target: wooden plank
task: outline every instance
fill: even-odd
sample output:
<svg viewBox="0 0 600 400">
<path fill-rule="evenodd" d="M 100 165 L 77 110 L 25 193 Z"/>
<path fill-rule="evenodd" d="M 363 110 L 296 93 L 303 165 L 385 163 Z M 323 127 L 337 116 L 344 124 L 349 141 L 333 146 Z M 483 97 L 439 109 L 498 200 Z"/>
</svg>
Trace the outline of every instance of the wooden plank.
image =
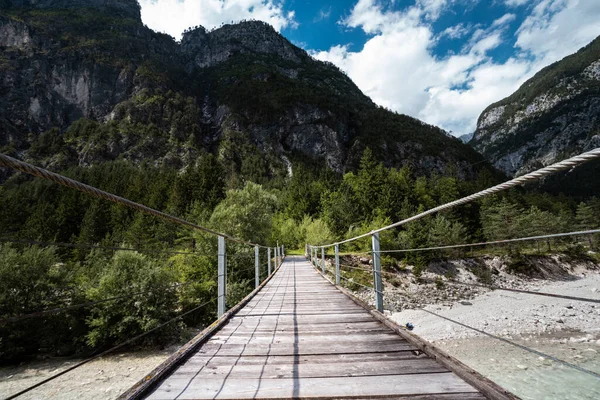
<svg viewBox="0 0 600 400">
<path fill-rule="evenodd" d="M 250 356 L 246 355 L 238 356 L 233 356 L 215 355 L 209 356 L 197 354 L 193 355 L 186 363 L 200 367 L 208 363 L 212 363 L 216 365 L 259 365 L 282 364 L 292 364 L 305 363 L 309 364 L 318 363 L 332 363 L 336 364 L 345 363 L 354 363 L 358 365 L 362 362 L 383 361 L 410 360 L 429 358 L 422 352 L 417 355 L 411 351 L 396 351 L 398 352 L 374 353 L 346 354 L 312 355 L 294 356 L 296 355 L 284 356 Z"/>
<path fill-rule="evenodd" d="M 296 335 L 292 333 L 265 335 L 259 335 L 247 334 L 243 335 L 236 333 L 232 335 L 223 335 L 219 333 L 211 338 L 206 344 L 222 343 L 235 344 L 266 345 L 274 343 L 296 343 L 300 345 L 307 343 L 314 343 L 316 338 L 321 343 L 338 343 L 341 341 L 345 343 L 362 343 L 375 341 L 380 342 L 398 341 L 398 335 L 389 332 L 377 332 L 369 334 L 359 333 L 340 335 L 329 335 L 325 334 L 319 335 Z"/>
<path fill-rule="evenodd" d="M 434 395 L 438 393 L 476 393 L 475 389 L 451 373 L 437 373 L 433 374 L 403 375 L 389 375 L 384 378 L 374 376 L 345 378 L 335 377 L 331 378 L 275 379 L 264 379 L 222 378 L 207 379 L 170 377 L 147 399 L 156 400 L 173 399 L 175 395 L 179 400 L 208 399 L 284 398 L 313 397 L 337 398 L 347 396 L 355 397 L 360 396 L 374 396 L 421 395 L 427 394 Z"/>
<path fill-rule="evenodd" d="M 152 399 L 255 398 L 272 399 L 295 398 L 346 398 L 479 399 L 483 398 L 475 388 L 400 336 L 357 303 L 326 281 L 306 262 L 296 262 L 289 258 L 266 286 L 196 351 L 155 388 L 148 398 Z"/>
<path fill-rule="evenodd" d="M 313 315 L 300 315 L 296 316 L 292 315 L 285 315 L 278 317 L 276 314 L 272 315 L 248 315 L 244 317 L 244 323 L 252 323 L 252 318 L 261 318 L 263 322 L 267 323 L 270 318 L 273 323 L 293 325 L 294 324 L 303 324 L 309 322 L 313 324 L 323 324 L 351 322 L 373 322 L 373 317 L 369 313 L 363 312 L 364 313 L 342 314 L 333 314 L 321 315 L 317 314 Z M 232 318 L 232 322 L 236 321 L 238 318 Z"/>
<path fill-rule="evenodd" d="M 222 359 L 202 365 L 187 363 L 178 369 L 176 377 L 187 377 L 198 376 L 199 378 L 212 379 L 216 377 L 270 379 L 289 378 L 342 377 L 365 376 L 375 376 L 405 374 L 436 373 L 448 372 L 448 370 L 432 359 L 425 358 L 421 359 L 394 360 L 382 361 L 366 361 L 347 363 L 327 363 L 323 362 L 288 364 L 257 364 L 245 365 L 237 364 L 234 359 L 230 364 L 224 363 Z"/>
<path fill-rule="evenodd" d="M 222 355 L 287 355 L 333 354 L 340 353 L 348 354 L 367 353 L 384 353 L 390 351 L 399 351 L 416 350 L 416 347 L 410 345 L 405 341 L 395 341 L 364 343 L 345 342 L 331 343 L 307 343 L 299 345 L 278 343 L 267 346 L 252 346 L 241 344 L 214 344 L 209 342 L 205 344 L 198 350 L 198 354 L 212 355 L 218 353 Z"/>
<path fill-rule="evenodd" d="M 389 329 L 378 322 L 371 321 L 369 322 L 353 322 L 343 323 L 321 324 L 313 324 L 307 323 L 295 326 L 278 326 L 275 324 L 263 324 L 232 326 L 225 326 L 218 332 L 221 334 L 230 334 L 235 331 L 242 334 L 250 332 L 254 332 L 258 334 L 264 333 L 281 332 L 294 332 L 310 334 L 311 333 L 321 333 L 335 332 L 341 334 L 348 332 L 362 331 L 366 332 L 373 331 L 382 331 L 389 332 Z"/>
</svg>

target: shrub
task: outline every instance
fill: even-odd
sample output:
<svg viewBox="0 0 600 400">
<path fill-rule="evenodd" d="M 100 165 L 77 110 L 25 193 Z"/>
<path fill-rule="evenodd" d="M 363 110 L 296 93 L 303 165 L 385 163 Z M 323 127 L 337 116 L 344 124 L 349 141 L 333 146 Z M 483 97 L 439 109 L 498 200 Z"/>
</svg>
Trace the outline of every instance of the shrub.
<svg viewBox="0 0 600 400">
<path fill-rule="evenodd" d="M 121 296 L 126 296 L 120 300 L 98 304 L 93 308 L 87 321 L 90 328 L 87 338 L 88 345 L 95 347 L 101 347 L 122 342 L 134 336 L 152 329 L 174 317 L 176 313 L 177 296 L 174 284 L 173 273 L 164 268 L 157 262 L 149 259 L 145 256 L 138 253 L 124 252 L 116 252 L 113 257 L 100 276 L 97 287 L 88 290 L 89 300 L 99 300 Z M 180 331 L 180 324 L 174 323 L 159 330 L 154 334 L 146 337 L 142 343 L 148 344 L 163 343 L 173 339 Z"/>
<path fill-rule="evenodd" d="M 71 277 L 67 266 L 60 263 L 54 248 L 43 248 L 36 246 L 28 247 L 20 250 L 8 244 L 0 245 L 0 319 L 13 317 L 63 306 L 66 302 L 65 297 L 71 294 L 69 286 Z M 0 326 L 0 360 L 8 361 L 37 352 L 40 349 L 58 348 L 64 343 L 68 343 L 73 330 L 72 321 L 64 315 L 52 315 L 7 323 Z"/>
</svg>

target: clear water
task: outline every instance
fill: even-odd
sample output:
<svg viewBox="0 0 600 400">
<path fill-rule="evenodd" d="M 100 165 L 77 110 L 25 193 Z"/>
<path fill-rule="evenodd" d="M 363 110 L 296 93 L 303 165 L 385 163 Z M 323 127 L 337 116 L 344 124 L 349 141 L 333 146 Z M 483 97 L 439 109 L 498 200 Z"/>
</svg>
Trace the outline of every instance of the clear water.
<svg viewBox="0 0 600 400">
<path fill-rule="evenodd" d="M 438 342 L 437 345 L 469 366 L 516 395 L 524 399 L 536 399 L 600 400 L 600 378 L 576 370 L 547 359 L 543 359 L 536 355 L 507 344 L 490 339 L 475 338 L 448 342 Z M 600 374 L 600 346 L 596 342 L 580 343 L 559 343 L 555 340 L 538 338 L 527 341 L 521 339 L 515 341 L 584 368 Z"/>
</svg>

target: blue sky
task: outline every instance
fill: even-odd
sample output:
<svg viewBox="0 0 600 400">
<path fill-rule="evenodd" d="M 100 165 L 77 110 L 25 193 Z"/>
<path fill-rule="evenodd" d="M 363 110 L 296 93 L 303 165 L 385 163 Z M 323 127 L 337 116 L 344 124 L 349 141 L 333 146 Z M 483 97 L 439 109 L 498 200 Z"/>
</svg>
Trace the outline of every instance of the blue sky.
<svg viewBox="0 0 600 400">
<path fill-rule="evenodd" d="M 295 44 L 305 49 L 316 58 L 336 63 L 368 95 L 377 103 L 396 111 L 410 115 L 443 128 L 457 136 L 472 132 L 476 126 L 477 117 L 488 105 L 509 95 L 541 68 L 574 52 L 600 35 L 600 0 L 340 0 L 336 1 L 266 0 L 141 0 L 143 21 L 153 29 L 169 33 L 177 38 L 188 26 L 201 25 L 210 28 L 234 21 L 252 18 L 267 21 Z"/>
</svg>

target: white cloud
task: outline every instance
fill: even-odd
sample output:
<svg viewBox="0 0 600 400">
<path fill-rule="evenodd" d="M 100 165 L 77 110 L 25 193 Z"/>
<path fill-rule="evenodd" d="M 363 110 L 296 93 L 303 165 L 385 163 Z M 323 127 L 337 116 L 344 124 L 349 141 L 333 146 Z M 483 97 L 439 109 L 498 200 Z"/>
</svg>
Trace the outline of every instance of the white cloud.
<svg viewBox="0 0 600 400">
<path fill-rule="evenodd" d="M 527 17 L 517 32 L 518 36 L 516 46 L 532 55 L 538 60 L 542 60 L 547 64 L 560 59 L 576 51 L 600 35 L 600 1 L 594 0 L 542 0 L 535 6 L 530 16 Z"/>
<path fill-rule="evenodd" d="M 505 4 L 510 7 L 516 7 L 524 5 L 532 1 L 533 0 L 505 0 Z"/>
<path fill-rule="evenodd" d="M 503 26 L 515 20 L 516 19 L 516 15 L 511 13 L 508 13 L 497 19 L 492 23 L 492 27 L 496 27 Z"/>
<path fill-rule="evenodd" d="M 400 12 L 387 10 L 376 0 L 359 0 L 349 16 L 339 23 L 352 28 L 360 28 L 372 36 L 360 51 L 351 52 L 348 46 L 334 46 L 330 50 L 312 53 L 316 58 L 333 62 L 348 74 L 363 91 L 379 104 L 439 126 L 458 135 L 473 132 L 479 115 L 488 105 L 509 95 L 543 66 L 577 50 L 600 34 L 600 2 L 595 0 L 538 0 L 531 14 L 518 31 L 514 56 L 502 63 L 495 62 L 488 53 L 508 39 L 507 27 L 517 17 L 509 12 L 486 27 L 476 29 L 461 52 L 441 58 L 434 56 L 433 50 L 439 37 L 462 34 L 466 28 L 461 25 L 435 35 L 430 20 L 453 0 L 417 0 L 416 4 Z"/>
<path fill-rule="evenodd" d="M 316 17 L 314 18 L 313 22 L 318 22 L 323 21 L 329 19 L 329 18 L 331 14 L 331 5 L 330 7 L 321 9 L 318 13 Z"/>
<path fill-rule="evenodd" d="M 468 27 L 463 24 L 457 24 L 459 25 L 452 26 L 445 29 L 439 36 L 440 38 L 442 37 L 446 37 L 446 36 L 451 39 L 459 39 L 465 36 L 470 32 L 471 28 Z"/>
<path fill-rule="evenodd" d="M 236 22 L 243 19 L 253 19 L 265 21 L 278 30 L 288 26 L 295 26 L 294 12 L 284 12 L 282 3 L 274 0 L 140 0 L 142 20 L 147 25 L 154 30 L 167 33 L 179 39 L 184 30 L 192 26 L 201 25 L 208 29 L 217 27 L 224 23 Z"/>
</svg>

